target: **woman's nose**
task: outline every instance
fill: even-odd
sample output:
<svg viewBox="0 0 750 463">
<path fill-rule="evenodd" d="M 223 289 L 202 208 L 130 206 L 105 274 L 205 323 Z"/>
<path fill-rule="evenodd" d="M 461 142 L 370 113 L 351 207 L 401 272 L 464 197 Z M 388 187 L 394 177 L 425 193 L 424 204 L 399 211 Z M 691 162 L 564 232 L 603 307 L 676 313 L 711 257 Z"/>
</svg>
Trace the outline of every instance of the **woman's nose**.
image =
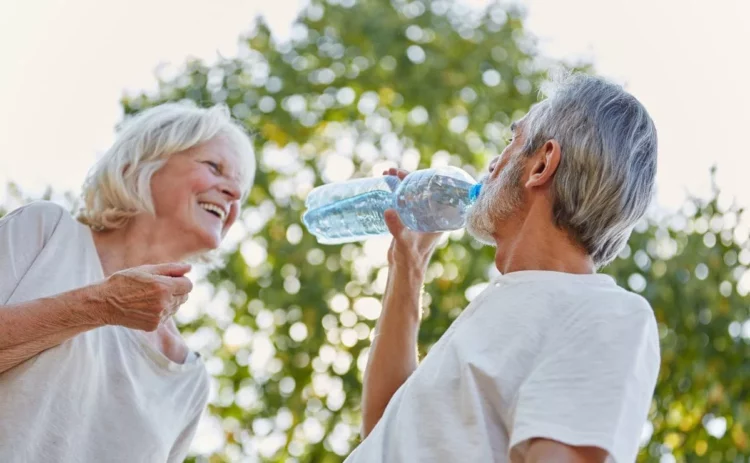
<svg viewBox="0 0 750 463">
<path fill-rule="evenodd" d="M 221 188 L 223 194 L 224 194 L 232 200 L 239 200 L 242 194 L 241 189 L 237 181 L 227 181 Z"/>
</svg>

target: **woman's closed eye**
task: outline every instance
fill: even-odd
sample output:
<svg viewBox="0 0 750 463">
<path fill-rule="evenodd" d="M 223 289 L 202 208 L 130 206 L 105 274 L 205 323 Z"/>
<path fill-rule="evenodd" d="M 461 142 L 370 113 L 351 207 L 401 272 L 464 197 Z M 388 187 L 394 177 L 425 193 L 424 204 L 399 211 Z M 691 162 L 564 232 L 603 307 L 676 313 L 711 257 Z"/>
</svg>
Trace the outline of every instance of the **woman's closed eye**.
<svg viewBox="0 0 750 463">
<path fill-rule="evenodd" d="M 221 173 L 220 165 L 212 161 L 204 161 L 204 164 L 208 165 L 215 174 L 220 175 Z"/>
</svg>

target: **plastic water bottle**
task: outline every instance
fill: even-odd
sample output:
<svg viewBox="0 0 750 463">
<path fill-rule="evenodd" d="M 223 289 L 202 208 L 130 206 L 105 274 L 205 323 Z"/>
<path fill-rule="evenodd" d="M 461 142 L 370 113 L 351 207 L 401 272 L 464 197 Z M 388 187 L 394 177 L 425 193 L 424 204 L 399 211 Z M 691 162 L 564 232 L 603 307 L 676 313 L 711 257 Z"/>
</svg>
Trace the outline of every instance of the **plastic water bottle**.
<svg viewBox="0 0 750 463">
<path fill-rule="evenodd" d="M 303 216 L 303 221 L 310 232 L 323 244 L 336 244 L 358 241 L 375 236 L 385 235 L 389 233 L 384 217 L 384 212 L 391 207 L 396 210 L 405 226 L 413 230 L 425 232 L 435 232 L 456 230 L 465 227 L 468 210 L 478 197 L 481 186 L 464 170 L 454 167 L 443 167 L 416 171 L 405 177 L 402 182 L 396 175 L 353 180 L 321 186 L 311 191 L 306 200 L 307 211 Z"/>
</svg>

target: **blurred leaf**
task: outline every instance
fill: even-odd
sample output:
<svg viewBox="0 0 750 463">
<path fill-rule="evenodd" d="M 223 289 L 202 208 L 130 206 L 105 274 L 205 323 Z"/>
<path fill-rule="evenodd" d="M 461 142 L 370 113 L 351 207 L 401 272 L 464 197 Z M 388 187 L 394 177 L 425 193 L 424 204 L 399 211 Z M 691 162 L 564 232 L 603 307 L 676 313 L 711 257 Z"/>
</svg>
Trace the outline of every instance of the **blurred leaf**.
<svg viewBox="0 0 750 463">
<path fill-rule="evenodd" d="M 412 169 L 438 163 L 459 165 L 476 174 L 505 147 L 510 122 L 533 104 L 549 64 L 535 52 L 532 38 L 524 31 L 520 10 L 495 6 L 481 12 L 453 2 L 346 0 L 310 4 L 294 24 L 289 43 L 276 43 L 262 20 L 258 20 L 236 59 L 221 59 L 212 67 L 198 61 L 187 62 L 181 76 L 161 82 L 157 95 L 135 95 L 122 100 L 126 115 L 166 101 L 192 100 L 202 107 L 224 102 L 254 135 L 260 167 L 255 186 L 241 219 L 247 234 L 224 268 L 213 272 L 208 279 L 231 305 L 231 316 L 219 320 L 207 313 L 182 327 L 187 333 L 210 329 L 219 337 L 240 327 L 251 333 L 248 346 L 231 346 L 226 339 L 204 354 L 210 360 L 220 358 L 223 366 L 216 375 L 218 396 L 209 409 L 224 421 L 228 443 L 214 458 L 228 462 L 237 452 L 255 454 L 268 461 L 340 461 L 357 444 L 362 369 L 385 277 L 385 241 L 353 245 L 320 247 L 299 221 L 308 191 L 323 182 L 380 174 L 384 166 L 410 161 Z M 434 258 L 442 266 L 434 271 L 426 288 L 434 301 L 426 313 L 420 338 L 422 352 L 429 348 L 466 304 L 466 288 L 485 281 L 494 256 L 491 249 L 476 250 L 467 237 L 456 233 Z"/>
</svg>

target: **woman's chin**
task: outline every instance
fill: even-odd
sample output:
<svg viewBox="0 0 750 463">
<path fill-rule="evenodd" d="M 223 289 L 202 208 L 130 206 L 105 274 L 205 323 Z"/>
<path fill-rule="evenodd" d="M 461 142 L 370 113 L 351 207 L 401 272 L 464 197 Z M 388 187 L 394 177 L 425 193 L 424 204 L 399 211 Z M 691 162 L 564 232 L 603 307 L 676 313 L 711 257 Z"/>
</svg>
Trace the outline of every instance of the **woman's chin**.
<svg viewBox="0 0 750 463">
<path fill-rule="evenodd" d="M 195 243 L 195 247 L 192 254 L 196 254 L 213 251 L 219 247 L 222 239 L 221 232 L 217 230 L 208 230 L 204 228 L 197 230 Z"/>
<path fill-rule="evenodd" d="M 219 236 L 213 236 L 206 240 L 205 245 L 204 251 L 207 252 L 213 251 L 217 249 L 218 249 L 221 244 L 221 237 Z"/>
</svg>

